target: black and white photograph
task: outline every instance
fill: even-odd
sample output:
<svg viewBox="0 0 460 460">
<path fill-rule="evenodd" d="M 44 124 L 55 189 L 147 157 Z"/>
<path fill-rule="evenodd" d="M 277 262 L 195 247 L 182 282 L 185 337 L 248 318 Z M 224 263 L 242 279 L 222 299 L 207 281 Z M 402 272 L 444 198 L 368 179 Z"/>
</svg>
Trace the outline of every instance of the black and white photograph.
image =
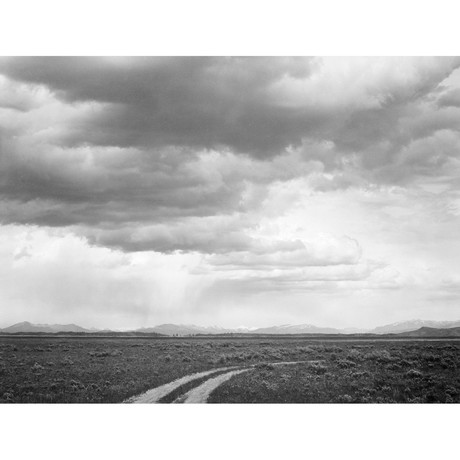
<svg viewBox="0 0 460 460">
<path fill-rule="evenodd" d="M 380 406 L 395 420 L 401 408 L 417 408 L 418 417 L 434 421 L 430 407 L 458 409 L 460 396 L 460 56 L 440 55 L 365 55 L 312 55 L 272 53 L 125 54 L 120 53 L 19 53 L 0 57 L 0 414 L 18 416 L 25 407 L 30 411 L 96 414 L 91 407 L 107 410 L 123 425 L 137 414 L 158 419 L 165 412 L 178 440 L 188 432 L 178 420 L 190 410 L 206 414 L 197 424 L 211 424 L 212 413 L 225 417 L 234 405 L 240 418 L 251 417 L 259 407 L 279 421 L 277 407 L 296 417 L 334 417 L 343 410 L 380 417 Z M 226 432 L 236 442 L 238 427 Z M 70 431 L 84 440 L 77 428 Z"/>
<path fill-rule="evenodd" d="M 5 403 L 458 403 L 460 399 L 460 278 L 457 271 L 460 248 L 460 58 L 149 57 L 28 57 L 1 59 L 1 252 L 0 303 L 2 307 L 0 398 Z"/>
</svg>

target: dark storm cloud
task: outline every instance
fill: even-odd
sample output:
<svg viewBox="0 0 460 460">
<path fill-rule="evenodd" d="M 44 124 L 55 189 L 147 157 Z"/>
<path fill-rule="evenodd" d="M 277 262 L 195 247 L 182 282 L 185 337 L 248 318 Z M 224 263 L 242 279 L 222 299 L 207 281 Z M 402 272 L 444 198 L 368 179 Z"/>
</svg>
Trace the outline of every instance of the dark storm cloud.
<svg viewBox="0 0 460 460">
<path fill-rule="evenodd" d="M 257 226 L 257 211 L 267 199 L 269 187 L 275 183 L 316 175 L 311 184 L 319 190 L 386 184 L 407 184 L 419 176 L 453 175 L 460 145 L 460 111 L 456 89 L 442 84 L 458 65 L 458 59 L 395 60 L 362 62 L 351 59 L 343 69 L 341 61 L 296 58 L 10 58 L 0 60 L 0 169 L 1 222 L 73 228 L 95 243 L 130 251 L 195 251 L 217 253 L 248 250 L 247 265 L 256 265 L 278 249 L 274 247 L 259 248 L 247 232 Z M 293 252 L 286 251 L 273 265 L 288 264 Z M 307 266 L 312 255 L 308 253 L 298 259 Z M 329 258 L 321 256 L 314 263 L 327 263 Z"/>
<path fill-rule="evenodd" d="M 267 94 L 270 85 L 287 75 L 296 78 L 307 78 L 311 71 L 312 63 L 309 59 L 285 58 L 133 58 L 120 59 L 100 58 L 37 58 L 7 59 L 0 66 L 0 72 L 14 80 L 48 86 L 60 98 L 73 103 L 91 101 L 106 104 L 106 110 L 77 124 L 62 140 L 68 144 L 90 143 L 95 145 L 146 146 L 180 145 L 209 148 L 228 146 L 235 150 L 253 152 L 261 155 L 274 154 L 288 145 L 298 143 L 309 121 L 301 109 L 284 108 L 280 105 L 276 106 Z"/>
<path fill-rule="evenodd" d="M 440 97 L 438 102 L 441 107 L 460 107 L 460 89 L 454 89 L 449 91 Z"/>
<path fill-rule="evenodd" d="M 126 211 L 126 215 L 120 215 L 121 219 L 131 216 L 135 218 L 136 211 L 144 212 L 150 209 L 149 215 L 187 215 L 189 210 L 194 215 L 205 215 L 214 213 L 217 208 L 233 207 L 232 202 L 238 194 L 239 184 L 235 183 L 231 192 L 232 178 L 223 178 L 205 170 L 205 166 L 195 154 L 178 150 L 172 150 L 157 152 L 98 150 L 88 153 L 87 149 L 77 150 L 54 149 L 50 147 L 44 151 L 39 147 L 23 146 L 23 157 L 16 155 L 17 149 L 11 151 L 3 150 L 1 161 L 3 169 L 9 173 L 0 175 L 0 184 L 9 198 L 22 202 L 29 202 L 38 199 L 53 201 L 71 206 L 78 215 L 80 206 L 90 216 L 93 206 L 98 207 L 104 205 L 106 215 L 115 214 L 109 220 L 114 219 L 118 205 L 123 205 Z M 111 162 L 111 157 L 119 156 L 115 164 Z"/>
<path fill-rule="evenodd" d="M 184 146 L 195 148 L 228 148 L 263 158 L 278 154 L 290 145 L 299 146 L 303 138 L 326 139 L 335 142 L 342 152 L 363 150 L 385 139 L 390 139 L 395 148 L 411 139 L 410 133 L 400 132 L 398 124 L 402 118 L 413 116 L 418 111 L 414 105 L 432 91 L 459 63 L 445 58 L 437 63 L 422 62 L 419 69 L 409 69 L 413 74 L 408 83 L 404 77 L 373 86 L 373 82 L 346 105 L 321 103 L 327 96 L 328 87 L 315 86 L 315 76 L 325 72 L 321 60 L 300 58 L 75 58 L 35 58 L 5 59 L 0 64 L 0 72 L 10 79 L 45 86 L 63 100 L 73 103 L 93 102 L 102 104 L 102 108 L 74 122 L 70 129 L 58 136 L 62 145 L 77 145 L 86 144 L 112 146 L 162 147 L 167 145 Z M 337 74 L 337 80 L 329 83 L 346 94 L 348 81 L 341 83 Z M 395 69 L 400 64 L 395 60 Z"/>
</svg>

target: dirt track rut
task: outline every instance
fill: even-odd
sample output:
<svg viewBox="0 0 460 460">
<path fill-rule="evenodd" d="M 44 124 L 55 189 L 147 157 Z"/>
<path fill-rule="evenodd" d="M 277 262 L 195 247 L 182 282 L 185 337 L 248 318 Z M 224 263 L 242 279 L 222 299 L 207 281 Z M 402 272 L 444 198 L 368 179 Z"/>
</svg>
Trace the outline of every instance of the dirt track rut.
<svg viewBox="0 0 460 460">
<path fill-rule="evenodd" d="M 192 374 L 181 378 L 169 383 L 150 390 L 140 395 L 132 397 L 125 401 L 128 403 L 159 403 L 165 397 L 177 389 L 186 384 L 209 376 L 210 378 L 196 387 L 185 393 L 174 401 L 176 403 L 206 403 L 210 394 L 222 384 L 236 375 L 256 369 L 255 365 L 247 367 L 225 367 L 213 369 L 206 371 Z M 293 365 L 310 362 L 308 361 L 291 361 L 289 362 L 284 362 L 264 363 L 272 366 Z M 212 374 L 228 371 L 217 376 L 211 378 Z"/>
<path fill-rule="evenodd" d="M 181 378 L 169 383 L 150 390 L 140 395 L 131 398 L 126 401 L 128 403 L 158 403 L 161 399 L 169 394 L 173 391 L 182 386 L 192 381 L 200 379 L 207 376 L 218 372 L 228 370 L 233 368 L 228 367 L 226 368 L 220 368 L 198 373 L 195 373 Z"/>
<path fill-rule="evenodd" d="M 234 370 L 210 379 L 205 382 L 197 387 L 191 390 L 176 402 L 191 403 L 206 403 L 208 398 L 213 391 L 222 384 L 227 381 L 234 376 L 254 369 L 248 368 L 246 369 Z"/>
</svg>

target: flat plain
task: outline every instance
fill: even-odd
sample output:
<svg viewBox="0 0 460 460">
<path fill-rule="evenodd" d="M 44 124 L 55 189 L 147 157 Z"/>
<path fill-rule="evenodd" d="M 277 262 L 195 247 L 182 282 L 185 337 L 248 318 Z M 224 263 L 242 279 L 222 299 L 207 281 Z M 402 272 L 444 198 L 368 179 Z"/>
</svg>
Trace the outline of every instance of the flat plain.
<svg viewBox="0 0 460 460">
<path fill-rule="evenodd" d="M 206 400 L 212 403 L 460 403 L 460 340 L 382 340 L 326 339 L 306 337 L 253 337 L 115 338 L 39 336 L 1 336 L 0 341 L 0 403 L 117 403 L 188 375 L 213 370 L 218 375 L 228 368 L 242 370 L 214 389 Z M 203 378 L 184 384 L 157 402 L 173 402 L 207 379 Z"/>
</svg>

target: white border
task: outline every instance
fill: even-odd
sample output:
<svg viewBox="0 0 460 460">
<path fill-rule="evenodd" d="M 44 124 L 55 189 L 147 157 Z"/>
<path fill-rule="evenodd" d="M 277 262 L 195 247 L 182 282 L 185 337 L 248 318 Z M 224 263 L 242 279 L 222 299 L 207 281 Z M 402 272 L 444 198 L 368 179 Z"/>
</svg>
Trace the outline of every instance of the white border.
<svg viewBox="0 0 460 460">
<path fill-rule="evenodd" d="M 230 2 L 219 2 L 215 0 L 171 0 L 167 1 L 141 0 L 82 0 L 76 2 L 57 0 L 16 0 L 1 5 L 0 55 L 254 55 L 457 55 L 459 50 L 458 29 L 459 8 L 457 0 L 388 0 L 384 1 L 366 0 L 287 0 L 279 1 L 234 0 Z"/>
<path fill-rule="evenodd" d="M 165 458 L 230 459 L 241 458 L 268 459 L 287 459 L 306 458 L 321 459 L 386 460 L 393 458 L 449 458 L 457 449 L 458 428 L 454 418 L 458 413 L 458 406 L 454 405 L 198 405 L 83 405 L 23 405 L 1 406 L 0 428 L 2 435 L 2 452 L 9 454 L 2 458 L 93 459 Z"/>
<path fill-rule="evenodd" d="M 398 0 L 379 2 L 367 0 L 267 1 L 235 0 L 227 3 L 208 0 L 155 2 L 147 1 L 82 0 L 78 2 L 16 0 L 1 6 L 0 55 L 452 55 L 459 54 L 458 23 L 458 2 L 445 0 L 415 2 Z M 101 405 L 0 405 L 1 452 L 3 458 L 158 458 L 232 459 L 237 458 L 296 458 L 331 459 L 446 458 L 458 450 L 456 446 L 458 405 L 433 406 L 317 405 L 151 406 Z"/>
</svg>

